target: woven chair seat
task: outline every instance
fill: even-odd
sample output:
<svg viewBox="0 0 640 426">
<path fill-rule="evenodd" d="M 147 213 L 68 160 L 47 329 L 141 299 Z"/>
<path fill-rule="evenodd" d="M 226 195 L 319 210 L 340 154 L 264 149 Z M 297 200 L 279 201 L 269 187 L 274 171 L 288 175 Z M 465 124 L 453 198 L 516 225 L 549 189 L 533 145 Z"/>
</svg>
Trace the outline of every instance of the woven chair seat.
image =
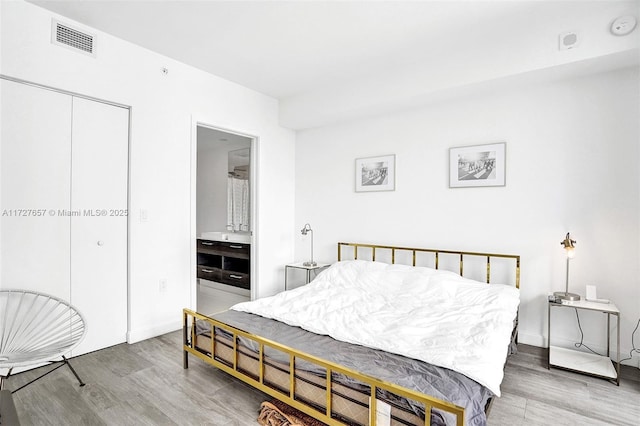
<svg viewBox="0 0 640 426">
<path fill-rule="evenodd" d="M 0 369 L 10 369 L 39 364 L 61 358 L 79 344 L 85 336 L 86 330 L 85 322 L 80 312 L 68 303 L 58 298 L 37 292 L 22 290 L 0 290 Z"/>
</svg>

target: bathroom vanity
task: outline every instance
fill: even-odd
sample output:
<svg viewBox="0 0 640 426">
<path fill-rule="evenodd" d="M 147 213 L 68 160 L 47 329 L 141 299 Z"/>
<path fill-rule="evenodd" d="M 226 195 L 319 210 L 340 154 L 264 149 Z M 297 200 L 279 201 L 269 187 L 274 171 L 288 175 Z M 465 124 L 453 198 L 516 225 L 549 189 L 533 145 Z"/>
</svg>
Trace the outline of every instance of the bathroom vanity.
<svg viewBox="0 0 640 426">
<path fill-rule="evenodd" d="M 225 284 L 231 286 L 243 289 L 250 290 L 250 245 L 246 244 L 224 241 L 217 241 L 197 239 L 198 278 L 200 278 Z"/>
<path fill-rule="evenodd" d="M 250 270 L 250 242 L 236 242 L 232 235 L 222 234 L 219 239 L 207 239 L 201 238 L 197 240 L 197 275 L 200 285 L 200 290 L 207 294 L 212 301 L 215 311 L 227 310 L 233 304 L 249 300 L 251 287 Z M 241 240 L 239 236 L 235 239 Z"/>
</svg>

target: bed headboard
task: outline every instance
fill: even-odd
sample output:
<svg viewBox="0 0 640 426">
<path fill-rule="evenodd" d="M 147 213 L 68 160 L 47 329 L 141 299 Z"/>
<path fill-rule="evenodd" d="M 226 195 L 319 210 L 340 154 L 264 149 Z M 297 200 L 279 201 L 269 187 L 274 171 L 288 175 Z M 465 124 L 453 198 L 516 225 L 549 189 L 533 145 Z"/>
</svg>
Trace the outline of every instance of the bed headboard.
<svg viewBox="0 0 640 426">
<path fill-rule="evenodd" d="M 390 263 L 396 264 L 396 253 L 411 254 L 411 265 L 416 267 L 416 257 L 417 253 L 425 253 L 432 254 L 434 259 L 434 268 L 438 269 L 440 265 L 441 255 L 459 257 L 459 274 L 463 277 L 464 267 L 464 259 L 471 257 L 476 260 L 481 258 L 486 264 L 486 282 L 491 283 L 491 259 L 500 259 L 513 260 L 515 264 L 515 286 L 519 289 L 520 281 L 520 255 L 515 255 L 447 250 L 416 248 L 400 247 L 384 245 L 338 242 L 338 261 L 343 260 L 343 247 L 353 247 L 353 255 L 350 259 L 358 259 L 359 249 L 366 249 L 370 255 L 368 260 L 375 261 L 377 252 L 382 251 L 388 256 L 390 252 Z"/>
</svg>

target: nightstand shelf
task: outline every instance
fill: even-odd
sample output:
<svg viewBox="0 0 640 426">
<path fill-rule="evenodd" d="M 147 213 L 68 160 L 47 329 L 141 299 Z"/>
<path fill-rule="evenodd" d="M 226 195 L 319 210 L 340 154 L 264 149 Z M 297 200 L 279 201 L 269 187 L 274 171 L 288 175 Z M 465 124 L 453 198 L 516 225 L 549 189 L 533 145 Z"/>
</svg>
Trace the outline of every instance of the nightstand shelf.
<svg viewBox="0 0 640 426">
<path fill-rule="evenodd" d="M 562 368 L 584 373 L 595 376 L 616 380 L 617 378 L 617 373 L 610 358 L 594 354 L 559 347 L 551 346 L 549 349 L 549 362 L 551 366 Z"/>
<path fill-rule="evenodd" d="M 548 368 L 555 367 L 585 374 L 610 380 L 614 382 L 619 386 L 620 352 L 620 313 L 617 307 L 611 303 L 605 304 L 580 300 L 567 303 L 548 302 L 548 337 L 549 341 L 548 350 Z M 551 312 L 553 307 L 558 308 L 573 308 L 581 310 L 589 310 L 603 313 L 607 315 L 607 354 L 604 356 L 551 345 Z M 616 334 L 617 332 L 616 345 L 616 357 L 614 361 L 610 357 L 610 345 L 611 315 L 615 315 L 617 319 Z"/>
</svg>

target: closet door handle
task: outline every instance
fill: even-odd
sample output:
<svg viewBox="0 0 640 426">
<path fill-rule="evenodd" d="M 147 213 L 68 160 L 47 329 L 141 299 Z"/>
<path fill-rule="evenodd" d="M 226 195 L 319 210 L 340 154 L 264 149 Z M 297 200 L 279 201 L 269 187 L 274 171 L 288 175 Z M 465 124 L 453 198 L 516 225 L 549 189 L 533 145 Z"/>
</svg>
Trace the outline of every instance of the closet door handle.
<svg viewBox="0 0 640 426">
<path fill-rule="evenodd" d="M 228 247 L 232 248 L 237 249 L 241 249 L 244 247 L 241 245 L 231 245 Z"/>
<path fill-rule="evenodd" d="M 232 274 L 230 274 L 229 277 L 231 278 L 238 279 L 242 279 L 243 277 L 238 275 Z"/>
</svg>

